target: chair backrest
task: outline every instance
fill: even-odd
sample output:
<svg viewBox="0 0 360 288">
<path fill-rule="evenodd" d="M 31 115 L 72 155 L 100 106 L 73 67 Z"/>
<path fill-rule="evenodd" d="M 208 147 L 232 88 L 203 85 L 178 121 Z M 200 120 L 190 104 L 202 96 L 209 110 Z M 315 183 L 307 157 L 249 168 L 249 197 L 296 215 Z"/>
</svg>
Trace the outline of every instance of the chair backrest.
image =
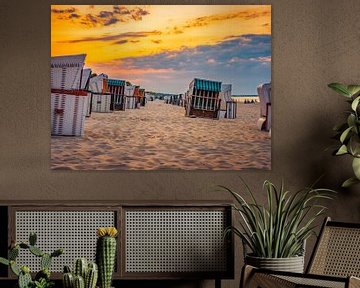
<svg viewBox="0 0 360 288">
<path fill-rule="evenodd" d="M 360 277 L 360 223 L 349 223 L 335 222 L 328 218 L 326 218 L 324 223 L 313 253 L 311 257 L 307 271 L 307 273 L 322 275 L 337 276 L 353 276 Z"/>
</svg>

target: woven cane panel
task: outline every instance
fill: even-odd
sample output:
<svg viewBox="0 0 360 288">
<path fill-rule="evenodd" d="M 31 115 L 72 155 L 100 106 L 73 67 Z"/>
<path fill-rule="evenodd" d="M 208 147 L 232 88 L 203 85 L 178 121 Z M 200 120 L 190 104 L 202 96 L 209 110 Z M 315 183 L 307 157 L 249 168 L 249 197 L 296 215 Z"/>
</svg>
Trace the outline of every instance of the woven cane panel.
<svg viewBox="0 0 360 288">
<path fill-rule="evenodd" d="M 278 276 L 274 276 L 274 278 L 278 278 L 286 280 L 294 284 L 293 288 L 294 287 L 320 287 L 325 288 L 323 287 L 330 288 L 344 288 L 346 287 L 345 282 L 345 278 L 343 282 L 327 280 L 319 279 L 304 278 L 300 277 L 284 276 L 280 276 L 276 275 Z M 282 286 L 278 285 L 280 286 L 278 287 L 284 287 Z"/>
<path fill-rule="evenodd" d="M 50 253 L 57 249 L 62 248 L 66 251 L 64 254 L 54 259 L 50 268 L 52 272 L 62 272 L 64 264 L 72 267 L 74 260 L 79 257 L 84 257 L 91 261 L 95 261 L 96 241 L 96 228 L 106 226 L 115 226 L 115 211 L 16 211 L 16 242 L 24 241 L 28 243 L 29 233 L 33 231 L 37 233 L 37 246 L 45 252 Z M 28 265 L 32 272 L 40 270 L 40 258 L 34 256 L 28 251 L 21 250 L 19 255 L 18 262 Z"/>
<path fill-rule="evenodd" d="M 140 211 L 126 211 L 125 218 L 126 223 L 125 232 L 125 252 L 126 250 L 125 269 L 126 272 L 221 272 L 226 271 L 226 251 L 223 239 L 223 232 L 226 224 L 224 211 L 191 211 L 185 210 L 176 211 L 142 210 Z"/>
<path fill-rule="evenodd" d="M 309 272 L 316 274 L 336 276 L 353 276 L 360 277 L 360 229 L 339 227 L 326 227 L 323 233 L 323 237 L 317 252 L 312 266 Z"/>
</svg>

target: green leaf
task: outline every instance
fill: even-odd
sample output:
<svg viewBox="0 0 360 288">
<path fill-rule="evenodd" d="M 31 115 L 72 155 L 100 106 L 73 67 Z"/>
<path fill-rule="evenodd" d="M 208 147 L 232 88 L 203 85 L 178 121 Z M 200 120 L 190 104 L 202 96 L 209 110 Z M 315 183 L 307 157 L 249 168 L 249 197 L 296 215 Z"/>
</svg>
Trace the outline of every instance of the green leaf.
<svg viewBox="0 0 360 288">
<path fill-rule="evenodd" d="M 352 164 L 352 166 L 354 173 L 356 177 L 356 178 L 360 180 L 360 158 L 354 157 Z"/>
<path fill-rule="evenodd" d="M 17 266 L 15 261 L 10 261 L 10 267 L 12 271 L 15 275 L 19 276 L 20 272 L 21 272 L 20 268 Z"/>
<path fill-rule="evenodd" d="M 0 263 L 5 265 L 9 265 L 9 260 L 2 257 L 0 257 Z"/>
<path fill-rule="evenodd" d="M 342 187 L 347 188 L 353 185 L 358 184 L 360 183 L 360 180 L 355 177 L 351 177 L 353 178 L 350 178 L 343 182 Z"/>
<path fill-rule="evenodd" d="M 346 145 L 342 145 L 338 150 L 336 154 L 337 155 L 343 155 L 348 153 L 348 151 Z"/>
<path fill-rule="evenodd" d="M 348 151 L 355 157 L 360 157 L 360 140 L 359 136 L 355 134 L 351 136 L 349 142 L 347 146 L 348 147 Z"/>
<path fill-rule="evenodd" d="M 360 91 L 360 85 L 348 85 L 347 88 L 348 91 L 350 96 L 352 97 L 353 96 L 357 95 Z"/>
<path fill-rule="evenodd" d="M 330 83 L 332 84 L 328 84 L 328 87 L 332 89 L 341 95 L 350 98 L 351 96 L 349 90 L 348 92 L 348 87 L 346 85 L 339 83 Z"/>
<path fill-rule="evenodd" d="M 356 116 L 352 113 L 350 114 L 349 115 L 347 119 L 347 123 L 349 127 L 354 126 L 355 126 L 356 120 Z"/>
<path fill-rule="evenodd" d="M 351 107 L 353 111 L 357 111 L 356 110 L 359 104 L 360 98 L 360 96 L 359 96 L 355 98 L 355 101 L 354 99 L 351 105 Z"/>
<path fill-rule="evenodd" d="M 344 142 L 346 139 L 349 133 L 352 129 L 354 127 L 350 126 L 352 127 L 349 127 L 341 134 L 340 139 L 341 143 L 345 143 Z"/>
</svg>

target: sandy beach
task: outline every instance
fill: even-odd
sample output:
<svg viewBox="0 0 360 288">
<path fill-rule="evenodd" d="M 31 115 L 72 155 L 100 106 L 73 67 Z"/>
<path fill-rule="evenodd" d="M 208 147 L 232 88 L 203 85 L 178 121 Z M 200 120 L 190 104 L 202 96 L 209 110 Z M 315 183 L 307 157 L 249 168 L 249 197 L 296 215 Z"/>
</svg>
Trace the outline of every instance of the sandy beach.
<svg viewBox="0 0 360 288">
<path fill-rule="evenodd" d="M 237 118 L 217 120 L 185 117 L 185 111 L 183 107 L 166 104 L 162 101 L 156 100 L 139 109 L 135 109 L 110 113 L 93 113 L 85 122 L 85 135 L 81 137 L 70 137 L 52 136 L 51 141 L 51 169 L 88 170 L 155 170 L 159 169 L 180 170 L 196 170 L 200 169 L 211 170 L 239 170 L 251 168 L 262 169 L 271 169 L 271 140 L 267 132 L 259 131 L 256 126 L 256 122 L 259 116 L 259 104 L 238 104 Z"/>
</svg>

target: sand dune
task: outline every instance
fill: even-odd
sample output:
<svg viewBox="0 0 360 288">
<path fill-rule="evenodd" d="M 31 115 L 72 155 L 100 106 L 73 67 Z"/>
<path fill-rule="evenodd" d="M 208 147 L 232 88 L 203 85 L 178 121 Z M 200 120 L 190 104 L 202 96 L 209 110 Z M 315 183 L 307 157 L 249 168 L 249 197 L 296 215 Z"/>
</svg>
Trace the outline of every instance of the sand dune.
<svg viewBox="0 0 360 288">
<path fill-rule="evenodd" d="M 259 131 L 255 125 L 259 115 L 259 104 L 238 104 L 238 119 L 225 119 L 217 120 L 185 117 L 185 111 L 183 107 L 166 104 L 159 100 L 152 102 L 148 102 L 146 106 L 135 110 L 117 111 L 113 113 L 92 113 L 91 117 L 86 119 L 85 126 L 85 135 L 81 137 L 51 137 L 51 169 L 92 170 L 131 170 L 178 169 L 191 170 L 195 169 L 218 170 L 238 170 L 250 168 L 271 169 L 271 140 L 266 132 Z"/>
</svg>

